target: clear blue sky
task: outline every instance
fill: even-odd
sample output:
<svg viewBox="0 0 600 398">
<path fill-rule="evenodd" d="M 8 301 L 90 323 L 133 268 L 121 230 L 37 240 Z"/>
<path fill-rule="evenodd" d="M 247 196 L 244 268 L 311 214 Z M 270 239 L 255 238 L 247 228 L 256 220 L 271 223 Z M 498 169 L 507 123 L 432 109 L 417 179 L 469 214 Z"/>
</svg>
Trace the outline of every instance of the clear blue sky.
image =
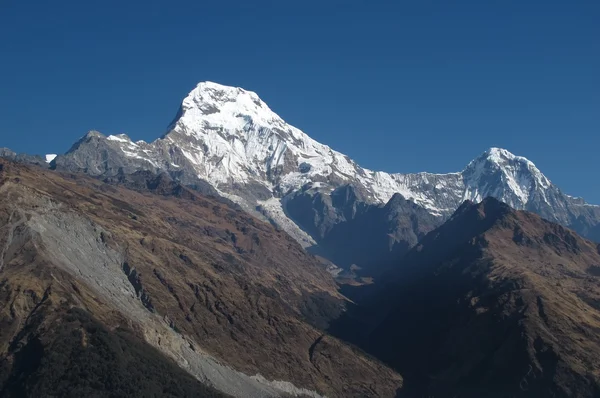
<svg viewBox="0 0 600 398">
<path fill-rule="evenodd" d="M 320 141 L 346 153 L 368 168 L 397 172 L 444 172 L 461 170 L 469 160 L 491 146 L 499 146 L 532 159 L 562 190 L 600 204 L 600 1 L 569 0 L 439 1 L 316 0 L 296 1 L 267 0 L 162 1 L 0 0 L 0 145 L 31 153 L 61 153 L 88 130 L 95 129 L 107 134 L 126 133 L 135 139 L 153 140 L 163 133 L 186 93 L 199 81 L 209 80 L 254 90 L 282 117 Z"/>
</svg>

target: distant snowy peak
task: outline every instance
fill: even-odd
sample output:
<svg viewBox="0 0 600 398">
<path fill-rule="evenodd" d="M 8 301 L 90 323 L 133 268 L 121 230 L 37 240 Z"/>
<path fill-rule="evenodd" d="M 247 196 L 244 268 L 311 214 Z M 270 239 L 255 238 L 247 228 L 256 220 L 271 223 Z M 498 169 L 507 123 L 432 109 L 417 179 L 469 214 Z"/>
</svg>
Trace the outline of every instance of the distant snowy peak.
<svg viewBox="0 0 600 398">
<path fill-rule="evenodd" d="M 211 82 L 200 82 L 183 100 L 178 115 L 165 136 L 151 144 L 133 142 L 125 135 L 111 136 L 107 139 L 119 145 L 126 156 L 140 160 L 145 159 L 152 165 L 164 164 L 166 168 L 179 167 L 185 161 L 201 179 L 205 179 L 225 194 L 240 195 L 242 186 L 262 187 L 265 197 L 280 197 L 308 186 L 328 192 L 344 184 L 351 184 L 360 188 L 369 202 L 385 203 L 397 192 L 439 216 L 449 215 L 465 199 L 477 201 L 489 196 L 494 196 L 517 208 L 524 208 L 534 192 L 551 188 L 551 183 L 530 161 L 499 148 L 491 148 L 471 162 L 462 173 L 438 174 L 425 173 L 407 174 L 392 174 L 364 169 L 346 156 L 315 140 L 300 130 L 288 124 L 270 108 L 256 93 L 237 87 L 230 87 Z"/>
<path fill-rule="evenodd" d="M 251 212 L 258 212 L 308 246 L 313 243 L 312 238 L 288 217 L 283 206 L 284 200 L 296 194 L 329 195 L 337 188 L 347 185 L 355 187 L 365 202 L 375 204 L 387 203 L 395 194 L 399 194 L 442 219 L 451 215 L 465 200 L 480 201 L 489 196 L 502 200 L 514 208 L 534 211 L 549 219 L 571 226 L 581 214 L 585 219 L 596 220 L 595 210 L 580 200 L 566 196 L 546 178 L 531 161 L 499 148 L 491 148 L 470 162 L 463 171 L 446 174 L 419 173 L 409 174 L 389 173 L 363 168 L 347 156 L 315 140 L 299 129 L 285 122 L 254 92 L 210 82 L 201 82 L 185 97 L 175 118 L 164 135 L 153 142 L 133 141 L 123 134 L 106 137 L 97 132 L 91 132 L 74 145 L 66 156 L 57 158 L 56 167 L 72 170 L 84 170 L 92 175 L 115 174 L 140 170 L 169 173 L 177 180 L 194 185 L 198 179 L 207 182 L 221 194 Z"/>
<path fill-rule="evenodd" d="M 286 123 L 263 102 L 256 93 L 237 87 L 230 87 L 211 82 L 202 82 L 195 87 L 182 102 L 179 113 L 172 127 L 174 131 L 198 138 L 202 138 L 215 131 L 226 134 L 231 138 L 235 137 L 246 141 L 253 132 L 274 133 L 284 139 L 292 138 L 299 140 L 309 138 L 298 130 L 293 128 Z"/>
<path fill-rule="evenodd" d="M 479 158 L 472 162 L 484 159 L 491 164 L 509 174 L 519 172 L 527 174 L 531 174 L 531 176 L 538 187 L 545 189 L 549 188 L 552 184 L 535 165 L 535 164 L 525 157 L 515 155 L 504 149 L 492 147 L 488 150 Z"/>
<path fill-rule="evenodd" d="M 225 120 L 222 118 L 231 116 L 238 117 L 250 117 L 257 123 L 268 124 L 281 121 L 278 115 L 273 112 L 258 96 L 256 93 L 236 87 L 230 87 L 211 82 L 202 82 L 197 85 L 182 102 L 182 110 L 184 119 L 187 120 L 197 117 L 198 118 L 217 121 L 227 125 L 231 120 Z"/>
<path fill-rule="evenodd" d="M 513 207 L 519 209 L 525 208 L 532 195 L 537 192 L 546 197 L 542 192 L 552 187 L 551 183 L 532 162 L 522 156 L 516 156 L 505 149 L 497 148 L 491 148 L 475 159 L 468 165 L 462 173 L 464 179 L 465 189 L 463 200 L 481 201 L 488 196 L 492 196 L 502 200 Z"/>
<path fill-rule="evenodd" d="M 317 180 L 324 181 L 331 177 L 340 180 L 351 180 L 358 172 L 358 166 L 345 156 L 316 141 L 298 129 L 288 124 L 265 104 L 256 93 L 239 88 L 222 86 L 215 83 L 205 82 L 199 84 L 183 101 L 176 121 L 172 124 L 170 132 L 164 136 L 164 140 L 179 147 L 189 162 L 196 168 L 202 176 L 223 189 L 232 184 L 259 184 L 275 193 L 285 193 Z"/>
</svg>

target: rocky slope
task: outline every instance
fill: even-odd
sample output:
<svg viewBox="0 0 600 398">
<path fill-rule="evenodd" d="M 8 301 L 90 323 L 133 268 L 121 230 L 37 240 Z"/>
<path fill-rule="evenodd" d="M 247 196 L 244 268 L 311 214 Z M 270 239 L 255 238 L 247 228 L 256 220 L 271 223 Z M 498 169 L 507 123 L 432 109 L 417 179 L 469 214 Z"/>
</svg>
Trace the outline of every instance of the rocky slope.
<svg viewBox="0 0 600 398">
<path fill-rule="evenodd" d="M 356 266 L 363 270 L 363 274 L 371 275 L 400 258 L 425 235 L 443 222 L 442 218 L 433 215 L 420 206 L 403 198 L 401 194 L 395 194 L 386 204 L 371 204 L 365 202 L 363 194 L 352 185 L 344 185 L 335 189 L 330 195 L 311 189 L 299 191 L 284 198 L 283 205 L 289 217 L 314 238 L 317 244 L 308 250 L 323 257 L 346 269 Z"/>
<path fill-rule="evenodd" d="M 521 397 L 594 397 L 600 395 L 600 267 L 600 251 L 597 245 L 578 236 L 572 231 L 527 212 L 517 211 L 494 199 L 489 198 L 478 204 L 467 202 L 442 226 L 430 233 L 386 275 L 387 286 L 362 297 L 362 306 L 334 327 L 344 335 L 349 330 L 362 331 L 350 337 L 377 356 L 405 373 L 406 387 L 402 396 Z"/>
<path fill-rule="evenodd" d="M 572 228 L 588 238 L 600 241 L 600 208 L 564 194 L 555 186 L 528 160 L 497 148 L 490 149 L 468 164 L 462 172 L 443 174 L 420 173 L 414 174 L 394 174 L 372 171 L 361 167 L 346 156 L 314 140 L 298 129 L 288 124 L 268 107 L 255 93 L 237 88 L 206 82 L 200 84 L 185 98 L 175 119 L 164 136 L 151 143 L 133 141 L 125 135 L 107 136 L 92 131 L 74 145 L 68 153 L 55 159 L 52 166 L 60 170 L 83 171 L 91 175 L 108 177 L 143 170 L 169 173 L 172 177 L 186 185 L 205 187 L 209 185 L 256 216 L 262 216 L 286 231 L 305 247 L 323 244 L 319 223 L 331 225 L 338 221 L 335 209 L 330 208 L 324 212 L 318 209 L 293 208 L 294 200 L 287 200 L 308 192 L 312 196 L 317 195 L 316 204 L 329 202 L 328 196 L 342 186 L 351 185 L 361 192 L 361 201 L 368 205 L 384 205 L 397 193 L 426 210 L 431 216 L 439 218 L 438 225 L 453 213 L 464 200 L 478 201 L 491 195 L 515 208 L 532 211 L 550 220 Z M 316 212 L 324 213 L 316 216 L 331 219 L 306 222 Z M 336 251 L 338 247 L 319 247 L 326 252 Z M 417 236 L 422 232 L 418 228 L 410 233 Z"/>
<path fill-rule="evenodd" d="M 0 158 L 8 159 L 22 163 L 36 165 L 45 167 L 53 160 L 55 155 L 49 155 L 45 158 L 38 155 L 21 154 L 17 154 L 8 148 L 4 148 L 0 147 Z"/>
<path fill-rule="evenodd" d="M 48 373 L 55 365 L 69 377 L 73 374 L 64 364 L 85 362 L 83 358 L 104 358 L 108 362 L 82 368 L 80 391 L 103 391 L 90 374 L 101 368 L 107 375 L 104 384 L 124 377 L 132 362 L 145 365 L 152 357 L 160 359 L 156 366 L 140 365 L 147 375 L 164 368 L 165 379 L 177 384 L 171 395 L 184 397 L 186 389 L 199 381 L 222 393 L 240 397 L 262 397 L 304 394 L 310 396 L 393 396 L 402 385 L 401 376 L 323 331 L 345 309 L 346 299 L 338 293 L 332 277 L 288 235 L 216 199 L 205 196 L 182 186 L 165 174 L 151 178 L 124 174 L 110 184 L 77 174 L 63 174 L 1 160 L 0 165 L 0 353 L 4 375 L 2 389 L 16 394 L 24 389 L 32 394 L 42 388 L 61 393 L 60 379 Z M 20 369 L 30 349 L 43 350 L 48 356 L 34 369 Z M 114 343 L 132 347 L 120 357 L 111 347 Z M 120 370 L 105 368 L 116 360 Z M 194 379 L 178 372 L 175 363 Z M 150 383 L 145 391 L 151 391 L 156 387 Z"/>
</svg>

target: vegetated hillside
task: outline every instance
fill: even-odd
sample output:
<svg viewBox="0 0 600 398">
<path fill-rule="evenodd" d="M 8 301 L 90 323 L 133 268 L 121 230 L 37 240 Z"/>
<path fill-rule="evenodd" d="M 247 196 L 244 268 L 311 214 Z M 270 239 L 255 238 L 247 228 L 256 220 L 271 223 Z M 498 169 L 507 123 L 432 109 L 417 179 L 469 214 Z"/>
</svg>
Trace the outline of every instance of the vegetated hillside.
<svg viewBox="0 0 600 398">
<path fill-rule="evenodd" d="M 48 342 L 29 327 L 42 305 L 48 306 L 39 324 L 97 323 L 111 332 L 109 341 L 123 341 L 119 330 L 133 330 L 139 344 L 151 344 L 199 379 L 235 396 L 275 396 L 285 391 L 294 393 L 315 391 L 328 396 L 393 396 L 403 382 L 399 375 L 353 348 L 321 331 L 344 310 L 345 302 L 330 275 L 288 235 L 225 204 L 182 187 L 165 176 L 120 180 L 123 185 L 136 185 L 142 193 L 76 174 L 64 174 L 2 161 L 0 173 L 0 278 L 6 299 L 2 301 L 1 354 L 7 369 L 15 369 L 15 362 L 28 344 L 15 344 L 24 336 L 35 336 L 51 348 L 67 331 L 43 327 L 44 333 L 49 333 Z M 64 305 L 75 310 L 77 320 L 71 322 L 63 309 Z M 272 384 L 260 378 L 250 378 L 236 371 L 252 376 L 259 374 L 267 380 L 292 382 Z M 114 355 L 99 349 L 108 364 L 116 360 Z M 37 384 L 24 384 L 34 392 Z M 138 351 L 133 344 L 131 357 Z"/>
<path fill-rule="evenodd" d="M 204 385 L 154 348 L 142 340 L 123 324 L 114 330 L 110 330 L 86 311 L 76 308 L 68 308 L 64 305 L 54 309 L 49 302 L 54 294 L 48 294 L 32 312 L 26 326 L 9 345 L 8 354 L 0 363 L 0 397 L 103 397 L 107 396 L 132 397 L 223 397 L 226 395 Z M 13 298 L 5 285 L 2 294 L 7 300 Z"/>
<path fill-rule="evenodd" d="M 468 202 L 461 206 L 449 221 L 426 236 L 383 280 L 386 286 L 363 300 L 362 314 L 354 313 L 358 319 L 341 321 L 336 330 L 341 334 L 358 323 L 365 333 L 350 336 L 365 348 L 403 373 L 406 385 L 401 396 L 522 397 L 600 397 L 600 253 L 596 244 L 581 238 L 572 231 L 527 212 L 517 211 L 494 199 L 488 198 L 480 204 Z"/>
</svg>

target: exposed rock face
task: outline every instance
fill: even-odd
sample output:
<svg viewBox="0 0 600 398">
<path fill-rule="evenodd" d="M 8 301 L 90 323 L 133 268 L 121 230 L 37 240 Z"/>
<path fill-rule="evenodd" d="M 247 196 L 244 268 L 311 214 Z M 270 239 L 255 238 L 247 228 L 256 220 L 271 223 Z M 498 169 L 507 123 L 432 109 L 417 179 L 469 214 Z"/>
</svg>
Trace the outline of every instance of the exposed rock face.
<svg viewBox="0 0 600 398">
<path fill-rule="evenodd" d="M 99 324 L 107 330 L 125 330 L 136 343 L 130 354 L 137 358 L 141 346 L 150 345 L 159 351 L 172 379 L 181 380 L 182 392 L 189 385 L 169 363 L 175 363 L 198 380 L 226 394 L 239 397 L 264 397 L 300 394 L 311 396 L 393 396 L 403 383 L 400 376 L 356 349 L 327 334 L 324 330 L 345 308 L 346 299 L 338 293 L 332 277 L 287 234 L 217 200 L 201 195 L 162 176 L 152 180 L 143 177 L 144 185 L 133 176 L 109 184 L 77 174 L 62 174 L 3 161 L 0 174 L 0 287 L 5 299 L 1 301 L 0 355 L 7 372 L 14 367 L 28 345 L 14 343 L 23 339 L 39 339 L 49 347 L 65 338 L 53 325 L 69 322 L 68 308 L 81 309 L 83 318 L 77 316 L 70 328 L 86 335 L 84 324 Z M 123 342 L 119 334 L 106 338 Z M 39 385 L 25 383 L 33 392 Z M 4 387 L 12 389 L 12 377 Z M 124 188 L 134 185 L 139 192 Z M 78 360 L 78 349 L 71 360 Z"/>
<path fill-rule="evenodd" d="M 22 163 L 36 165 L 46 167 L 48 162 L 40 156 L 36 155 L 22 154 L 18 154 L 14 152 L 8 148 L 0 148 L 0 158 L 4 158 Z"/>
<path fill-rule="evenodd" d="M 354 312 L 360 326 L 340 323 L 337 327 L 365 331 L 362 336 L 353 336 L 359 344 L 405 373 L 406 387 L 403 394 L 407 396 L 516 397 L 591 397 L 600 395 L 600 305 L 600 273 L 596 272 L 600 259 L 596 245 L 578 236 L 572 231 L 527 212 L 517 211 L 494 199 L 489 198 L 478 204 L 466 201 L 444 225 L 428 234 L 383 280 L 387 285 L 374 294 L 363 296 L 362 312 Z"/>
<path fill-rule="evenodd" d="M 353 186 L 345 185 L 335 190 L 329 195 L 310 189 L 299 192 L 284 198 L 283 203 L 287 214 L 301 227 L 315 237 L 318 247 L 310 249 L 316 253 L 347 269 L 354 265 L 364 269 L 368 275 L 395 261 L 409 250 L 426 234 L 442 223 L 444 219 L 435 216 L 413 202 L 407 201 L 399 194 L 394 195 L 385 205 L 364 203 L 364 195 Z"/>
</svg>

